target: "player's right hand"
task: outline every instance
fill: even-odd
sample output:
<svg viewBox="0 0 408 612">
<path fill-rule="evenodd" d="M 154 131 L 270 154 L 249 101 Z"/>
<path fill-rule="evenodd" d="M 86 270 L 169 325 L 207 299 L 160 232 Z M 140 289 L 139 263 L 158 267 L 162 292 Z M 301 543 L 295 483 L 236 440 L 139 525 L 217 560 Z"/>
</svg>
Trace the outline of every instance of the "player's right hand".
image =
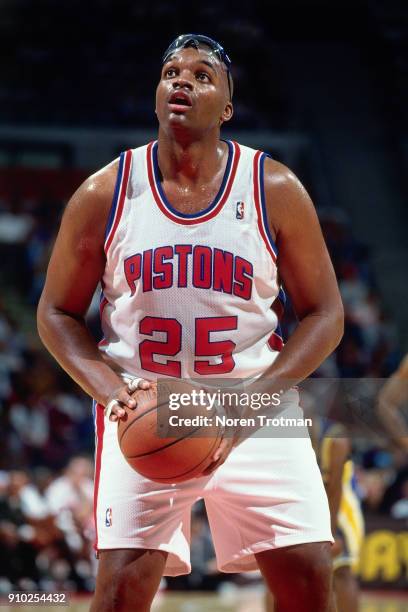
<svg viewBox="0 0 408 612">
<path fill-rule="evenodd" d="M 138 390 L 142 389 L 145 390 L 150 388 L 152 384 L 150 381 L 143 379 L 139 379 L 136 389 L 131 381 L 125 385 L 119 387 L 112 392 L 108 398 L 105 407 L 105 415 L 107 409 L 109 420 L 113 422 L 125 417 L 126 414 L 125 407 L 131 409 L 135 409 L 137 405 L 137 399 L 136 395 Z"/>
</svg>

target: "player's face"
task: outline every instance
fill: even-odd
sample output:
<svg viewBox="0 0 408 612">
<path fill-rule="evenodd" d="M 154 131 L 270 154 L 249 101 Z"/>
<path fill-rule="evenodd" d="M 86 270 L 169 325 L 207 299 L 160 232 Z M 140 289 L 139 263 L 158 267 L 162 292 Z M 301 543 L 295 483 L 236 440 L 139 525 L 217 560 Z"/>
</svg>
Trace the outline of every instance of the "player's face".
<svg viewBox="0 0 408 612">
<path fill-rule="evenodd" d="M 156 111 L 160 125 L 164 128 L 183 128 L 199 132 L 219 127 L 224 121 L 228 121 L 232 115 L 232 104 L 229 98 L 228 82 L 226 68 L 210 51 L 204 47 L 199 49 L 188 48 L 177 51 L 163 66 L 161 76 L 156 93 Z"/>
</svg>

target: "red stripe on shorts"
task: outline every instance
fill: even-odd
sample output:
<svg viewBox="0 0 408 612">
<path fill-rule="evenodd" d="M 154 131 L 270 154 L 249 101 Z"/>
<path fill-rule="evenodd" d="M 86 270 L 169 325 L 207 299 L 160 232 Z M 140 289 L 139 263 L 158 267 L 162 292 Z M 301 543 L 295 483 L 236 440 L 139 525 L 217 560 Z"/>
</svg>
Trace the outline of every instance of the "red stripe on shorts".
<svg viewBox="0 0 408 612">
<path fill-rule="evenodd" d="M 103 446 L 104 424 L 104 407 L 97 403 L 95 409 L 96 417 L 95 415 L 96 427 L 96 443 L 95 466 L 94 493 L 94 512 L 95 534 L 94 549 L 97 550 L 98 546 L 97 510 L 98 494 L 100 477 L 101 461 Z"/>
</svg>

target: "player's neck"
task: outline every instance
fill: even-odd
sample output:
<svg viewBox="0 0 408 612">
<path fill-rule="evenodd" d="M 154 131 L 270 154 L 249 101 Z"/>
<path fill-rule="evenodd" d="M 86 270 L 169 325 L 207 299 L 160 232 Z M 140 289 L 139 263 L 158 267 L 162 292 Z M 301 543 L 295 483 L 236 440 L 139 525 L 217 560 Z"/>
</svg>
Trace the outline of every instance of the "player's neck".
<svg viewBox="0 0 408 612">
<path fill-rule="evenodd" d="M 210 182 L 216 173 L 220 170 L 227 147 L 219 140 L 219 133 L 215 134 L 210 134 L 199 140 L 194 140 L 176 139 L 159 130 L 158 147 L 158 161 L 163 180 L 194 183 L 205 182 Z"/>
</svg>

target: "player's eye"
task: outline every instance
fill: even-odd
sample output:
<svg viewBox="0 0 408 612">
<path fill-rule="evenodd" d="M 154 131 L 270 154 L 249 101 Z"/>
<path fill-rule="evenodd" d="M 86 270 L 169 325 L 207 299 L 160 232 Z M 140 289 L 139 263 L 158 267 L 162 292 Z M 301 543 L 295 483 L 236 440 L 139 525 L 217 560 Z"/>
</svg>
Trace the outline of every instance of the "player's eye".
<svg viewBox="0 0 408 612">
<path fill-rule="evenodd" d="M 204 82 L 210 82 L 210 80 L 211 80 L 209 76 L 206 72 L 201 72 L 201 71 L 196 74 L 196 78 Z"/>
<path fill-rule="evenodd" d="M 170 78 L 176 76 L 176 72 L 175 68 L 167 68 L 169 69 L 165 70 L 165 74 L 164 72 L 165 77 Z"/>
</svg>

